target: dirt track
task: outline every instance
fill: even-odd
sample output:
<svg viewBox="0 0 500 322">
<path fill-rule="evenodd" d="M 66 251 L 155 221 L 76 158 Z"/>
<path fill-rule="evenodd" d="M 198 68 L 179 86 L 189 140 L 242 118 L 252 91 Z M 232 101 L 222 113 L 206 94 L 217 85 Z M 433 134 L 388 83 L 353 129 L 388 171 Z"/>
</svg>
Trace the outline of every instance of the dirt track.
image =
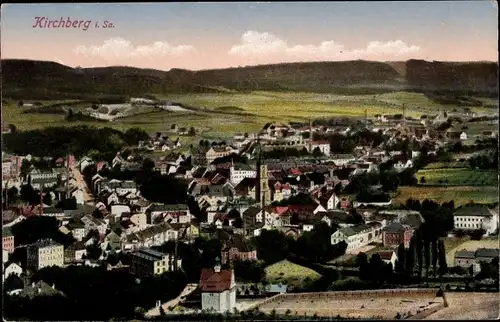
<svg viewBox="0 0 500 322">
<path fill-rule="evenodd" d="M 446 295 L 449 307 L 442 309 L 426 318 L 430 320 L 470 320 L 493 319 L 497 319 L 499 316 L 500 293 L 481 293 L 459 292 L 447 292 Z"/>
</svg>

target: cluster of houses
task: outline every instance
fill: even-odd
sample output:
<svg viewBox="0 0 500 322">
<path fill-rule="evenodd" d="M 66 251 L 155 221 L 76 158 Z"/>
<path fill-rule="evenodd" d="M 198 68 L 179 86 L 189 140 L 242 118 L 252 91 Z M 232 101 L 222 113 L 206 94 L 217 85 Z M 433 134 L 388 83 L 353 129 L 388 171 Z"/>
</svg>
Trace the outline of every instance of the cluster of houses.
<svg viewBox="0 0 500 322">
<path fill-rule="evenodd" d="M 151 249 L 169 241 L 189 243 L 199 236 L 217 236 L 222 242 L 220 265 L 236 260 L 258 260 L 258 254 L 248 242 L 249 237 L 257 236 L 264 230 L 276 229 L 295 239 L 321 222 L 339 227 L 330 237 L 331 244 L 346 243 L 348 254 L 356 254 L 364 247 L 375 242 L 394 249 L 403 243 L 407 248 L 414 231 L 425 221 L 420 213 L 413 211 L 385 211 L 377 208 L 391 203 L 369 202 L 357 202 L 349 195 L 342 192 L 355 174 L 377 172 L 380 163 L 393 159 L 395 172 L 410 168 L 419 151 L 414 151 L 409 155 L 396 151 L 387 151 L 382 147 L 360 146 L 351 154 L 331 154 L 329 142 L 306 140 L 303 133 L 323 132 L 349 134 L 357 130 L 346 127 L 315 127 L 293 128 L 284 124 L 268 123 L 258 135 L 237 135 L 231 144 L 217 145 L 199 145 L 192 148 L 190 156 L 179 155 L 154 159 L 154 170 L 187 182 L 187 192 L 206 215 L 206 219 L 195 218 L 187 204 L 160 204 L 145 199 L 135 181 L 106 178 L 100 171 L 107 163 L 85 157 L 77 162 L 72 158 L 56 160 L 57 167 L 47 170 L 33 169 L 19 184 L 30 184 L 35 190 L 49 190 L 53 200 L 61 200 L 69 196 L 76 198 L 77 206 L 74 210 L 60 209 L 41 203 L 37 206 L 8 210 L 10 218 L 3 215 L 3 251 L 6 259 L 18 246 L 27 249 L 26 265 L 4 261 L 4 279 L 11 274 L 20 275 L 27 270 L 32 272 L 48 266 L 85 265 L 97 265 L 111 253 L 123 252 L 130 255 L 129 272 L 139 277 L 149 276 L 179 269 L 183 262 L 174 254 L 167 254 Z M 216 267 L 201 271 L 202 306 L 221 312 L 235 307 L 236 294 L 234 272 Z M 30 245 L 16 245 L 10 227 L 30 216 L 50 216 L 58 219 L 60 232 L 73 238 L 74 243 L 64 246 L 50 239 L 40 240 Z M 498 233 L 498 211 L 482 207 L 463 207 L 454 214 L 454 224 L 457 229 L 484 229 L 486 234 Z M 302 147 L 310 151 L 319 151 L 325 156 L 311 161 L 306 159 L 266 160 L 257 159 L 248 149 L 257 142 L 263 147 Z M 382 127 L 372 130 L 394 133 L 393 138 L 403 134 L 424 140 L 433 138 L 432 131 L 420 129 L 423 125 L 407 126 L 398 122 L 398 126 Z M 158 135 L 147 142 L 139 142 L 139 146 L 148 150 L 172 150 L 180 147 L 179 140 L 173 141 Z M 2 182 L 19 177 L 22 157 L 13 156 L 2 162 Z M 95 164 L 98 172 L 91 179 L 88 187 L 81 187 L 73 175 L 74 170 L 82 172 L 91 164 Z M 131 156 L 124 158 L 118 153 L 109 166 L 124 169 L 139 169 L 142 165 Z M 246 163 L 213 161 L 233 155 L 247 155 L 250 161 Z M 87 259 L 89 247 L 99 247 L 102 253 L 98 261 Z M 381 254 L 383 260 L 395 264 L 394 251 Z M 93 196 L 93 203 L 87 203 L 84 198 L 84 188 Z M 298 195 L 310 197 L 307 202 L 291 201 Z M 125 266 L 121 263 L 116 267 L 108 265 L 108 270 Z M 474 260 L 485 256 L 474 253 Z"/>
</svg>

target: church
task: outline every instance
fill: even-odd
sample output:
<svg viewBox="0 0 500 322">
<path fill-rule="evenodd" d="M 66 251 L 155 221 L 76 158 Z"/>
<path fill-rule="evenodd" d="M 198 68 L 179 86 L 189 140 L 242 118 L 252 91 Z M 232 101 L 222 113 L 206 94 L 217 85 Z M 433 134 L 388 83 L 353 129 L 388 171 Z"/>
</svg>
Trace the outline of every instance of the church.
<svg viewBox="0 0 500 322">
<path fill-rule="evenodd" d="M 228 312 L 232 312 L 236 306 L 236 285 L 234 273 L 233 269 L 221 269 L 220 263 L 220 259 L 217 258 L 215 268 L 202 269 L 200 280 L 202 310 L 218 312 L 219 313 Z"/>
</svg>

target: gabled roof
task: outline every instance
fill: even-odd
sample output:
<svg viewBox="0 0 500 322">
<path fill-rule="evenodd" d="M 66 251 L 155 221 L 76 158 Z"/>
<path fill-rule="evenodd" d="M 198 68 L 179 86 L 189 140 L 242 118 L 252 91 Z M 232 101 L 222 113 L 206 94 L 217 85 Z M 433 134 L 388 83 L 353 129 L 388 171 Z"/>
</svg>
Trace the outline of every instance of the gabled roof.
<svg viewBox="0 0 500 322">
<path fill-rule="evenodd" d="M 187 205 L 185 204 L 154 204 L 150 206 L 148 210 L 152 212 L 161 212 L 180 211 L 185 211 L 189 209 Z"/>
<path fill-rule="evenodd" d="M 475 252 L 473 251 L 456 251 L 455 254 L 455 258 L 472 259 L 476 258 L 475 257 Z"/>
<path fill-rule="evenodd" d="M 232 285 L 232 278 L 233 274 L 232 270 L 220 270 L 220 272 L 215 272 L 215 270 L 211 268 L 202 269 L 199 285 L 200 284 L 201 292 L 207 292 L 220 293 L 226 290 L 230 290 Z"/>
<path fill-rule="evenodd" d="M 404 225 L 399 222 L 393 222 L 391 223 L 383 229 L 385 232 L 392 233 L 399 233 L 404 232 L 404 231 L 409 229 L 410 227 L 406 225 Z"/>
<path fill-rule="evenodd" d="M 500 251 L 500 249 L 486 248 L 481 248 L 476 250 L 475 255 L 477 257 L 485 257 L 490 258 L 499 257 Z"/>
<path fill-rule="evenodd" d="M 493 216 L 493 215 L 490 209 L 485 206 L 464 206 L 456 211 L 453 216 L 476 216 L 489 217 Z"/>
</svg>

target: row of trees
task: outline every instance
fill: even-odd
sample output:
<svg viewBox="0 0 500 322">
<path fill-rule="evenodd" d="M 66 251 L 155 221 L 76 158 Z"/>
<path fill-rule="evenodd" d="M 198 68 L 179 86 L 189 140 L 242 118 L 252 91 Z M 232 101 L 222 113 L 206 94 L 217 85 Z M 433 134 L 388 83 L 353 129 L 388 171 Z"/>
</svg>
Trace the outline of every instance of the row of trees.
<svg viewBox="0 0 500 322">
<path fill-rule="evenodd" d="M 137 317 L 137 311 L 143 312 L 147 309 L 154 307 L 157 300 L 161 300 L 162 303 L 176 297 L 187 284 L 187 278 L 183 272 L 168 272 L 159 276 L 137 279 L 126 271 L 108 271 L 104 268 L 94 268 L 83 266 L 71 266 L 66 268 L 55 267 L 45 268 L 39 271 L 33 276 L 32 281 L 42 280 L 63 292 L 65 296 L 39 297 L 33 299 L 10 296 L 4 296 L 5 306 L 4 313 L 7 318 L 14 319 L 25 318 L 33 320 L 107 320 L 114 318 L 129 320 Z"/>
<path fill-rule="evenodd" d="M 84 125 L 83 126 L 65 127 L 49 127 L 37 130 L 23 131 L 18 131 L 5 137 L 3 142 L 5 151 L 19 155 L 26 155 L 30 154 L 34 156 L 46 157 L 50 150 L 50 155 L 65 155 L 69 152 L 79 158 L 91 154 L 96 154 L 103 159 L 110 161 L 125 145 L 135 145 L 140 140 L 145 140 L 150 137 L 144 130 L 137 128 L 132 128 L 124 132 L 119 131 L 108 127 L 102 128 L 91 127 Z"/>
<path fill-rule="evenodd" d="M 322 263 L 343 255 L 347 246 L 344 242 L 336 245 L 331 245 L 331 236 L 337 229 L 337 227 L 331 227 L 322 222 L 315 225 L 313 231 L 305 232 L 297 239 L 286 235 L 282 232 L 277 230 L 263 230 L 259 236 L 253 238 L 252 242 L 256 249 L 259 259 L 263 260 L 268 265 L 272 264 L 285 259 L 292 254 L 309 261 Z"/>
<path fill-rule="evenodd" d="M 499 161 L 498 149 L 496 149 L 491 151 L 474 156 L 469 159 L 469 164 L 472 169 L 491 170 L 498 170 L 498 159 Z"/>
</svg>

